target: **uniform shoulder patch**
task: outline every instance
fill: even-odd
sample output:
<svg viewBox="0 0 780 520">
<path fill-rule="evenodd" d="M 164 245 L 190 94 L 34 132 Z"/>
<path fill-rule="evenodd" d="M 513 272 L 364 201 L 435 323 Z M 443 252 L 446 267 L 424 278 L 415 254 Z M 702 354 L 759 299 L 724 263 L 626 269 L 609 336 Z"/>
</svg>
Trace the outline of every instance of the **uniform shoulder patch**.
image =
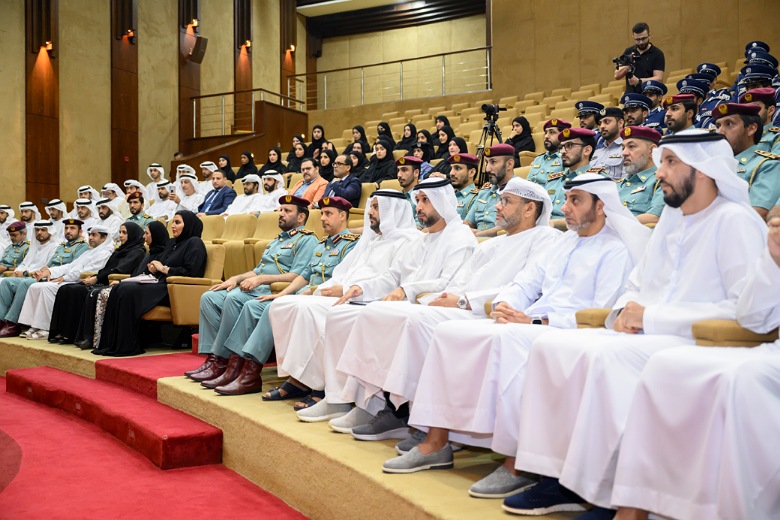
<svg viewBox="0 0 780 520">
<path fill-rule="evenodd" d="M 490 182 L 486 182 L 481 188 L 483 190 L 492 188 L 492 184 Z"/>
<path fill-rule="evenodd" d="M 774 126 L 773 126 L 768 129 L 769 132 L 777 133 L 780 133 L 780 127 Z"/>
<path fill-rule="evenodd" d="M 603 173 L 607 170 L 603 167 L 592 167 L 587 170 L 586 169 L 586 173 Z"/>
<path fill-rule="evenodd" d="M 144 218 L 151 219 L 155 218 L 151 216 L 152 215 L 146 214 L 145 213 L 141 216 Z"/>
<path fill-rule="evenodd" d="M 344 240 L 351 241 L 359 240 L 360 236 L 359 234 L 354 234 L 350 233 L 348 234 L 344 234 L 339 236 Z"/>
<path fill-rule="evenodd" d="M 468 193 L 475 195 L 477 195 L 478 194 L 480 190 L 478 188 L 474 188 Z"/>
<path fill-rule="evenodd" d="M 301 233 L 305 235 L 313 235 L 314 233 L 313 231 L 306 229 L 302 229 L 304 230 L 300 230 L 300 234 Z"/>
<path fill-rule="evenodd" d="M 548 182 L 554 180 L 555 180 L 564 176 L 564 172 L 558 172 L 560 173 L 550 174 L 548 175 L 547 180 Z"/>
<path fill-rule="evenodd" d="M 318 241 L 318 243 L 322 244 L 323 243 L 327 240 L 328 237 L 327 236 L 323 238 Z"/>
<path fill-rule="evenodd" d="M 770 159 L 776 160 L 780 160 L 780 155 L 775 154 L 761 150 L 755 150 L 755 153 L 763 157 Z"/>
</svg>

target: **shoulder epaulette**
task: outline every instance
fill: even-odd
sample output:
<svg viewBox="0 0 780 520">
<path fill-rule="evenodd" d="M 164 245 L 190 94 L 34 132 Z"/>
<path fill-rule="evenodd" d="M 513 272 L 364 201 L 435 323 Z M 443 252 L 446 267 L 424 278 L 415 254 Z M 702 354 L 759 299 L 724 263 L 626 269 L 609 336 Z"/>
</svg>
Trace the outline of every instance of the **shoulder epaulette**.
<svg viewBox="0 0 780 520">
<path fill-rule="evenodd" d="M 84 238 L 83 237 L 79 237 L 74 243 L 75 244 L 81 243 L 85 243 L 86 242 Z"/>
<path fill-rule="evenodd" d="M 586 173 L 603 173 L 607 170 L 603 167 L 592 167 L 587 170 L 586 169 Z"/>
<path fill-rule="evenodd" d="M 143 214 L 142 217 L 145 218 L 152 219 L 155 217 L 151 217 L 153 216 L 147 214 Z"/>
<path fill-rule="evenodd" d="M 29 245 L 31 244 L 31 240 L 27 239 L 23 241 L 21 245 Z"/>
<path fill-rule="evenodd" d="M 317 242 L 321 244 L 324 243 L 325 243 L 328 237 L 329 236 L 326 236 L 324 237 Z"/>
<path fill-rule="evenodd" d="M 306 235 L 313 235 L 314 233 L 313 231 L 306 229 L 302 229 L 304 230 L 300 230 L 300 233 Z"/>
<path fill-rule="evenodd" d="M 354 241 L 359 239 L 360 238 L 360 234 L 356 234 L 348 233 L 350 234 L 346 234 L 340 235 L 341 238 L 348 241 Z"/>
<path fill-rule="evenodd" d="M 773 126 L 768 129 L 768 131 L 778 133 L 780 133 L 780 127 Z"/>
<path fill-rule="evenodd" d="M 58 245 L 63 246 L 64 246 L 68 244 L 68 243 L 69 242 L 66 241 L 62 242 Z"/>
<path fill-rule="evenodd" d="M 564 172 L 558 172 L 560 173 L 550 174 L 548 175 L 547 180 L 548 182 L 562 177 L 564 176 Z"/>
<path fill-rule="evenodd" d="M 492 184 L 490 182 L 486 182 L 481 188 L 482 190 L 487 189 L 488 189 L 492 188 Z"/>
<path fill-rule="evenodd" d="M 478 194 L 480 190 L 477 188 L 473 188 L 469 193 L 474 195 Z"/>
<path fill-rule="evenodd" d="M 288 233 L 289 236 L 292 237 L 299 233 L 299 230 L 295 228 L 291 230 Z"/>
<path fill-rule="evenodd" d="M 775 154 L 761 150 L 755 150 L 755 153 L 763 157 L 770 159 L 776 160 L 780 160 L 780 155 Z"/>
</svg>

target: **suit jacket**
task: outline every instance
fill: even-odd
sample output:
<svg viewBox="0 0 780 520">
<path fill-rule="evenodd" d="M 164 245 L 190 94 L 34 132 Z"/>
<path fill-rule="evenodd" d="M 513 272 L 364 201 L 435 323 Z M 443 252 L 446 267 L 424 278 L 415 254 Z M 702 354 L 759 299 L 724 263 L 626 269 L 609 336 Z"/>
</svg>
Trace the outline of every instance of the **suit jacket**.
<svg viewBox="0 0 780 520">
<path fill-rule="evenodd" d="M 340 180 L 331 181 L 325 189 L 324 196 L 337 196 L 346 199 L 351 203 L 354 208 L 358 207 L 361 198 L 362 190 L 362 186 L 360 181 L 352 175 L 348 175 L 348 176 Z"/>
<path fill-rule="evenodd" d="M 220 215 L 224 213 L 227 208 L 237 196 L 235 191 L 232 188 L 225 186 L 218 190 L 212 190 L 205 196 L 204 201 L 198 208 L 199 213 L 204 212 L 204 208 L 208 205 L 208 204 L 211 199 L 211 205 L 208 211 L 205 212 L 208 215 Z"/>
<path fill-rule="evenodd" d="M 303 194 L 302 197 L 310 202 L 310 208 L 314 202 L 318 202 L 324 195 L 328 182 L 321 177 L 318 177 L 306 190 Z M 303 180 L 299 180 L 288 192 L 289 194 L 293 194 L 300 188 L 303 183 Z"/>
</svg>

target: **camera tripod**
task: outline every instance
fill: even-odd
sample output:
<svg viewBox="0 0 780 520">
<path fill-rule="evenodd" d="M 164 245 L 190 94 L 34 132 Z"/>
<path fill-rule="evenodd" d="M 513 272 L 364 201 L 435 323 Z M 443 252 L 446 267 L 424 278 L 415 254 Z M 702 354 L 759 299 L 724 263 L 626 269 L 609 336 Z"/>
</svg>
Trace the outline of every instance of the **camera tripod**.
<svg viewBox="0 0 780 520">
<path fill-rule="evenodd" d="M 496 122 L 499 114 L 497 112 L 493 114 L 489 113 L 485 116 L 486 123 L 483 127 L 482 133 L 477 145 L 478 171 L 476 182 L 477 189 L 480 189 L 488 179 L 485 171 L 484 150 L 486 146 L 489 148 L 494 144 L 494 139 L 498 139 L 495 144 L 503 143 L 501 132 Z"/>
</svg>

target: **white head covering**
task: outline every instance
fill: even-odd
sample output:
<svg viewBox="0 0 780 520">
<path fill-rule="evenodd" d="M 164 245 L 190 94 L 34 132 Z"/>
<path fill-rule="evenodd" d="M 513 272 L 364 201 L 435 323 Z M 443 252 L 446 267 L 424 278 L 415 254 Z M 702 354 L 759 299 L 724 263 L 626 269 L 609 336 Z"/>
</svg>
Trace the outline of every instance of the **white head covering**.
<svg viewBox="0 0 780 520">
<path fill-rule="evenodd" d="M 160 181 L 164 179 L 165 179 L 165 171 L 163 167 L 158 163 L 151 163 L 149 167 L 147 168 L 146 172 L 150 179 L 154 181 L 151 174 L 151 170 L 152 168 L 157 169 L 160 171 Z"/>
<path fill-rule="evenodd" d="M 200 183 L 197 177 L 194 173 L 185 172 L 179 175 L 177 179 L 176 184 L 181 189 L 181 182 L 184 178 L 191 182 L 194 188 L 196 193 L 197 193 Z"/>
<path fill-rule="evenodd" d="M 45 211 L 47 215 L 52 216 L 50 210 L 55 209 L 62 211 L 63 215 L 67 212 L 66 204 L 62 200 L 58 199 L 51 199 L 45 207 Z"/>
<path fill-rule="evenodd" d="M 156 183 L 156 185 L 158 188 L 162 187 L 166 187 L 171 185 L 172 183 L 168 180 L 161 180 Z"/>
<path fill-rule="evenodd" d="M 627 207 L 623 206 L 617 190 L 617 184 L 611 179 L 595 173 L 586 173 L 578 176 L 564 185 L 564 189 L 568 192 L 573 189 L 585 191 L 597 196 L 604 204 L 604 211 L 606 215 L 606 225 L 616 232 L 627 247 L 635 265 L 644 253 L 646 246 L 651 234 L 651 230 L 639 222 Z"/>
<path fill-rule="evenodd" d="M 34 203 L 29 201 L 24 201 L 19 206 L 20 211 L 23 210 L 33 210 L 35 216 L 35 220 L 40 220 L 41 216 L 40 212 L 38 208 Z"/>
<path fill-rule="evenodd" d="M 176 175 L 176 180 L 178 181 L 181 175 L 186 173 L 191 175 L 196 176 L 196 171 L 190 166 L 186 164 L 181 164 L 177 166 Z"/>
<path fill-rule="evenodd" d="M 43 227 L 49 228 L 53 227 L 54 223 L 50 220 L 39 220 L 34 222 L 34 227 L 37 228 L 45 228 Z"/>
<path fill-rule="evenodd" d="M 210 161 L 206 161 L 200 164 L 200 168 L 205 168 L 212 172 L 212 173 L 216 171 L 218 168 L 216 164 L 214 162 Z"/>
<path fill-rule="evenodd" d="M 117 200 L 123 200 L 125 196 L 124 191 L 115 183 L 108 183 L 103 186 L 102 191 L 111 191 L 115 193 L 117 197 Z"/>
<path fill-rule="evenodd" d="M 277 181 L 277 186 L 276 184 L 277 189 L 279 187 L 279 183 L 283 183 L 284 180 L 282 175 L 280 174 L 275 170 L 267 170 L 263 173 L 262 178 L 268 177 L 272 178 Z"/>
<path fill-rule="evenodd" d="M 98 201 L 95 205 L 96 208 L 100 208 L 102 206 L 108 207 L 111 211 L 113 215 L 117 213 L 117 203 L 118 199 L 111 200 L 107 198 Z"/>
<path fill-rule="evenodd" d="M 90 213 L 91 217 L 96 218 L 98 217 L 98 213 L 95 205 L 95 201 L 88 199 L 78 199 L 74 202 L 76 207 L 81 206 L 85 206 L 90 208 Z"/>
<path fill-rule="evenodd" d="M 124 181 L 124 186 L 126 189 L 133 186 L 139 189 L 143 197 L 144 201 L 144 208 L 149 208 L 150 197 L 147 192 L 146 187 L 140 182 L 136 180 L 131 180 Z"/>
<path fill-rule="evenodd" d="M 80 198 L 80 193 L 85 192 L 91 192 L 91 200 L 96 201 L 100 198 L 100 193 L 90 185 L 85 185 L 78 188 L 76 196 Z"/>
<path fill-rule="evenodd" d="M 249 174 L 240 179 L 242 183 L 253 182 L 259 184 L 261 183 L 261 180 L 259 176 L 255 174 Z"/>
<path fill-rule="evenodd" d="M 102 233 L 107 235 L 111 233 L 108 227 L 104 225 L 100 224 L 94 224 L 94 225 L 90 227 L 87 231 L 89 232 L 93 232 Z"/>
<path fill-rule="evenodd" d="M 8 215 L 8 217 L 5 224 L 3 225 L 10 225 L 15 216 L 15 212 L 14 211 L 10 206 L 6 205 L 0 205 L 0 210 L 5 211 Z M 11 222 L 8 221 L 11 220 Z"/>
<path fill-rule="evenodd" d="M 522 178 L 514 176 L 508 181 L 503 190 L 498 191 L 499 195 L 506 193 L 510 193 L 526 199 L 542 202 L 543 206 L 542 212 L 536 222 L 536 226 L 549 226 L 552 209 L 552 202 L 546 190 L 540 185 Z"/>
<path fill-rule="evenodd" d="M 445 221 L 447 225 L 456 222 L 461 224 L 462 220 L 457 210 L 457 201 L 454 190 L 449 180 L 438 178 L 426 178 L 414 187 L 413 190 L 424 192 L 431 202 L 434 208 Z"/>
</svg>

